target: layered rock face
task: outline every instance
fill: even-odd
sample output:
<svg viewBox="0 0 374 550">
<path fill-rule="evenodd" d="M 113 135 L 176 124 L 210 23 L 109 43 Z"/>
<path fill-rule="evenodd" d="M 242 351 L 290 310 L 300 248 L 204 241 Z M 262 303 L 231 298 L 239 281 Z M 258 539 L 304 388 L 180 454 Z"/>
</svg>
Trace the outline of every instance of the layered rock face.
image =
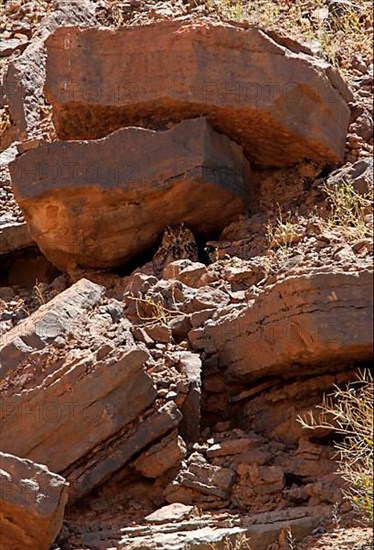
<svg viewBox="0 0 374 550">
<path fill-rule="evenodd" d="M 287 278 L 269 287 L 256 303 L 230 310 L 221 318 L 216 318 L 214 323 L 207 321 L 204 327 L 191 331 L 189 337 L 192 346 L 212 356 L 211 363 L 216 360 L 218 366 L 228 367 L 228 376 L 252 379 L 277 375 L 288 376 L 282 373 L 284 366 L 304 369 L 315 364 L 353 360 L 360 361 L 370 360 L 373 354 L 372 329 L 373 320 L 372 285 L 372 270 L 350 272 L 327 272 L 321 269 Z"/>
<path fill-rule="evenodd" d="M 68 0 L 46 17 L 37 39 L 10 62 L 5 84 L 13 124 L 5 139 L 27 140 L 10 146 L 3 165 L 9 167 L 17 209 L 7 178 L 1 193 L 13 224 L 0 223 L 0 281 L 0 496 L 6 513 L 0 512 L 0 527 L 5 533 L 5 550 L 49 548 L 66 518 L 54 548 L 202 550 L 232 546 L 257 550 L 281 550 L 308 533 L 341 505 L 343 480 L 337 474 L 332 429 L 304 430 L 299 421 L 336 388 L 352 382 L 373 357 L 371 244 L 368 234 L 372 166 L 364 160 L 324 177 L 330 168 L 343 160 L 352 94 L 333 67 L 290 38 L 247 25 L 207 20 L 183 20 L 115 29 L 88 28 L 105 9 L 117 17 L 145 9 L 147 1 L 97 6 L 92 0 Z M 346 178 L 351 184 L 348 195 L 356 200 L 351 219 L 340 220 L 324 193 L 339 189 Z M 17 287 L 35 281 L 28 301 Z M 20 251 L 32 248 L 39 257 L 24 258 Z M 15 41 L 1 51 L 16 52 Z M 371 138 L 356 121 L 356 130 Z"/>
<path fill-rule="evenodd" d="M 5 550 L 11 550 L 17 548 L 23 548 L 29 550 L 48 550 L 58 534 L 62 526 L 64 509 L 68 496 L 67 491 L 68 485 L 62 477 L 52 473 L 44 466 L 28 460 L 24 460 L 12 455 L 0 452 L 0 533 L 1 547 Z"/>
<path fill-rule="evenodd" d="M 334 164 L 342 160 L 350 112 L 346 102 L 351 96 L 340 76 L 329 64 L 299 51 L 293 51 L 260 29 L 217 23 L 165 22 L 155 25 L 120 29 L 115 32 L 98 29 L 60 28 L 47 40 L 47 62 L 45 92 L 47 98 L 54 108 L 54 119 L 58 136 L 67 139 L 98 138 L 121 126 L 159 124 L 205 115 L 216 130 L 227 135 L 242 145 L 249 159 L 262 166 L 288 166 L 305 158 L 324 164 Z M 157 49 L 148 50 L 147 44 L 157 44 Z"/>
<path fill-rule="evenodd" d="M 101 140 L 77 142 L 56 142 L 43 145 L 21 155 L 10 167 L 15 196 L 23 211 L 32 235 L 45 255 L 62 270 L 75 265 L 98 268 L 106 268 L 118 266 L 152 246 L 167 224 L 175 224 L 183 220 L 191 229 L 204 233 L 220 230 L 244 209 L 250 195 L 250 167 L 239 146 L 226 137 L 215 132 L 203 118 L 183 122 L 168 131 L 160 132 L 139 128 L 122 129 Z"/>
</svg>

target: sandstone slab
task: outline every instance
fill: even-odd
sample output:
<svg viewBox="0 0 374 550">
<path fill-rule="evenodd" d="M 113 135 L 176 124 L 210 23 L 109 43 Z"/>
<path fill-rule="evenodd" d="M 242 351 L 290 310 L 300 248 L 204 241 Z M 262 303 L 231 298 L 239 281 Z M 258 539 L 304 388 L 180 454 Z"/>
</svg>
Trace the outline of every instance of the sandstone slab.
<svg viewBox="0 0 374 550">
<path fill-rule="evenodd" d="M 48 550 L 62 527 L 64 509 L 68 496 L 67 492 L 68 484 L 62 477 L 49 471 L 45 466 L 0 451 L 0 533 L 1 549 L 6 550 L 13 550 L 18 547 L 27 550 Z"/>
<path fill-rule="evenodd" d="M 133 464 L 136 469 L 146 477 L 152 478 L 156 478 L 163 474 L 176 465 L 183 459 L 186 454 L 186 447 L 182 438 L 176 433 L 172 433 L 165 437 L 158 443 L 142 454 L 139 457 Z"/>
<path fill-rule="evenodd" d="M 290 165 L 306 158 L 324 164 L 334 164 L 343 160 L 347 129 L 350 115 L 346 100 L 349 96 L 348 89 L 335 69 L 325 61 L 288 47 L 285 41 L 258 28 L 214 22 L 182 22 L 174 21 L 112 30 L 102 29 L 59 28 L 47 40 L 47 72 L 45 94 L 54 109 L 54 120 L 59 136 L 65 139 L 84 139 L 101 137 L 122 126 L 152 124 L 156 126 L 202 115 L 207 117 L 215 129 L 229 136 L 243 146 L 250 160 L 262 166 L 279 166 Z"/>
<path fill-rule="evenodd" d="M 96 362 L 91 353 L 78 360 L 68 356 L 64 361 L 58 360 L 49 363 L 46 373 L 34 373 L 33 387 L 21 391 L 20 387 L 15 395 L 11 388 L 4 392 L 0 403 L 1 421 L 0 436 L 3 450 L 44 463 L 59 474 L 72 465 L 74 470 L 84 464 L 90 451 L 130 423 L 153 402 L 156 392 L 150 379 L 143 369 L 143 364 L 147 357 L 147 352 L 134 348 L 122 353 L 115 360 L 108 358 Z"/>
<path fill-rule="evenodd" d="M 123 528 L 122 533 L 118 546 L 119 550 L 136 550 L 140 548 L 147 550 L 152 550 L 157 547 L 167 550 L 179 550 L 185 547 L 195 550 L 208 550 L 213 546 L 218 550 L 225 550 L 229 544 L 234 547 L 242 548 L 249 543 L 252 550 L 267 550 L 271 544 L 278 542 L 280 535 L 290 529 L 295 540 L 300 540 L 312 531 L 324 517 L 330 513 L 329 507 L 317 506 L 313 507 L 297 507 L 266 513 L 238 516 L 224 513 L 215 517 L 205 513 L 201 517 L 189 519 L 181 518 L 177 523 L 170 519 L 168 523 L 153 523 L 152 528 L 148 525 Z M 162 517 L 163 508 L 155 512 L 155 518 L 159 512 Z M 169 507 L 165 507 L 166 515 Z"/>
<path fill-rule="evenodd" d="M 40 350 L 57 337 L 67 333 L 74 333 L 75 328 L 79 323 L 79 319 L 92 307 L 99 302 L 105 291 L 104 287 L 82 278 L 80 281 L 41 307 L 33 314 L 4 335 L 0 341 L 0 373 L 3 378 L 11 369 L 15 369 L 25 361 L 33 351 Z"/>
<path fill-rule="evenodd" d="M 371 269 L 360 269 L 353 271 L 334 270 L 330 271 L 317 268 L 311 272 L 291 275 L 273 284 L 254 302 L 245 307 L 224 314 L 213 322 L 208 320 L 203 327 L 189 332 L 189 339 L 195 349 L 203 350 L 215 360 L 218 366 L 227 367 L 229 376 L 254 379 L 268 375 L 294 376 L 297 368 L 310 368 L 319 363 L 346 361 L 368 361 L 373 355 L 372 315 L 373 279 Z"/>
<path fill-rule="evenodd" d="M 0 227 L 0 256 L 35 246 L 35 241 L 31 238 L 26 222 L 20 223 L 16 222 L 2 225 Z"/>
<path fill-rule="evenodd" d="M 70 500 L 73 501 L 86 494 L 112 476 L 138 454 L 165 435 L 176 429 L 183 415 L 172 401 L 167 403 L 158 410 L 149 415 L 146 419 L 134 421 L 131 426 L 125 426 L 112 438 L 109 447 L 106 441 L 97 446 L 84 461 L 68 469 L 64 474 L 71 484 Z M 133 395 L 136 389 L 132 388 Z"/>
<path fill-rule="evenodd" d="M 159 509 L 145 517 L 145 520 L 148 522 L 157 524 L 170 522 L 182 520 L 186 517 L 192 512 L 193 508 L 192 506 L 188 506 L 180 503 L 172 503 L 174 504 L 167 505 Z"/>
<path fill-rule="evenodd" d="M 22 49 L 27 46 L 24 52 L 10 63 L 5 78 L 3 88 L 4 95 L 8 104 L 12 120 L 19 140 L 40 136 L 40 122 L 45 104 L 43 94 L 43 87 L 45 79 L 45 66 L 46 54 L 45 39 L 57 27 L 63 25 L 93 25 L 96 21 L 94 10 L 94 4 L 89 0 L 58 0 L 55 4 L 54 8 L 44 19 L 35 33 L 31 42 L 22 45 Z"/>
<path fill-rule="evenodd" d="M 168 131 L 156 131 L 139 128 L 124 128 L 100 140 L 77 142 L 62 142 L 46 143 L 21 155 L 9 166 L 15 196 L 23 212 L 32 236 L 46 257 L 59 268 L 64 269 L 78 265 L 83 267 L 106 268 L 117 266 L 154 245 L 167 224 L 172 225 L 184 221 L 189 228 L 204 233 L 220 230 L 245 208 L 249 191 L 249 165 L 243 154 L 242 149 L 228 138 L 215 132 L 203 117 L 182 122 Z"/>
</svg>

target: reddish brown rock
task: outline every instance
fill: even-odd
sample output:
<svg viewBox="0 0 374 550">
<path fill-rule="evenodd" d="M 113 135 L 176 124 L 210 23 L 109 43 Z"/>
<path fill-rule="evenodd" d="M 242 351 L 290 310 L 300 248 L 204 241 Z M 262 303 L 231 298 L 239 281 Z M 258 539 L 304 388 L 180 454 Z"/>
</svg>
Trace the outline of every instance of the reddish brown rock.
<svg viewBox="0 0 374 550">
<path fill-rule="evenodd" d="M 178 436 L 176 432 L 173 433 L 163 438 L 162 440 L 140 456 L 134 463 L 135 468 L 146 477 L 153 478 L 157 478 L 158 477 L 180 462 L 186 454 L 186 447 L 182 438 Z"/>
<path fill-rule="evenodd" d="M 69 355 L 63 360 L 50 361 L 45 372 L 34 373 L 33 388 L 23 389 L 19 388 L 16 396 L 11 387 L 4 392 L 0 402 L 1 420 L 0 436 L 3 450 L 44 463 L 59 474 L 80 459 L 84 463 L 83 458 L 96 446 L 105 441 L 123 427 L 136 420 L 137 416 L 153 402 L 156 392 L 150 379 L 143 369 L 143 364 L 147 357 L 147 352 L 133 348 L 125 352 L 118 354 L 116 358 L 109 357 L 97 362 L 92 355 L 86 352 L 83 357 Z M 18 379 L 15 372 L 13 378 Z M 86 438 L 81 435 L 89 434 Z"/>
<path fill-rule="evenodd" d="M 193 506 L 189 506 L 179 503 L 174 503 L 163 507 L 157 510 L 151 514 L 145 517 L 145 521 L 152 523 L 159 524 L 178 521 L 184 519 L 190 515 L 193 510 Z"/>
<path fill-rule="evenodd" d="M 74 333 L 75 328 L 79 326 L 79 320 L 91 307 L 98 303 L 105 291 L 104 287 L 82 278 L 80 281 L 41 307 L 33 314 L 4 335 L 0 342 L 0 373 L 3 378 L 10 370 L 15 369 L 28 359 L 30 354 L 43 348 L 57 337 L 67 333 Z"/>
<path fill-rule="evenodd" d="M 203 115 L 208 118 L 213 127 L 241 144 L 250 159 L 260 165 L 275 166 L 289 165 L 306 158 L 321 163 L 335 164 L 343 160 L 346 135 L 350 116 L 346 101 L 349 94 L 346 86 L 335 69 L 324 61 L 301 52 L 290 51 L 284 41 L 257 28 L 214 22 L 181 22 L 175 21 L 112 30 L 100 29 L 59 28 L 48 39 L 47 75 L 45 93 L 54 110 L 54 119 L 59 136 L 65 139 L 98 138 L 122 126 L 160 124 Z"/>
<path fill-rule="evenodd" d="M 263 466 L 256 464 L 243 463 L 238 465 L 237 470 L 239 477 L 238 483 L 233 490 L 233 498 L 236 504 L 246 507 L 255 505 L 258 509 L 261 505 L 266 504 L 268 500 L 277 496 L 281 497 L 282 490 L 285 485 L 285 478 L 283 470 L 278 466 Z"/>
<path fill-rule="evenodd" d="M 57 27 L 63 25 L 93 25 L 96 21 L 93 3 L 89 0 L 58 0 L 51 11 L 43 20 L 33 37 L 32 41 L 21 55 L 10 63 L 5 79 L 3 89 L 17 136 L 17 139 L 21 140 L 41 135 L 40 121 L 45 104 L 43 94 L 43 87 L 45 79 L 45 62 L 46 56 L 45 39 Z M 22 49 L 28 44 L 24 42 Z"/>
<path fill-rule="evenodd" d="M 249 165 L 242 153 L 242 149 L 225 136 L 217 134 L 203 118 L 185 121 L 165 133 L 138 128 L 121 129 L 101 140 L 88 142 L 59 142 L 49 143 L 25 152 L 10 165 L 14 194 L 23 211 L 32 235 L 47 258 L 59 268 L 68 269 L 78 264 L 83 267 L 106 268 L 121 265 L 132 257 L 144 251 L 155 243 L 167 224 L 174 224 L 184 221 L 189 228 L 203 233 L 220 230 L 245 208 L 249 173 Z"/>
<path fill-rule="evenodd" d="M 43 465 L 8 454 L 0 452 L 0 538 L 2 550 L 13 550 L 17 549 L 34 550 L 48 550 L 62 527 L 64 509 L 68 496 L 67 492 L 68 484 L 64 478 L 51 472 Z"/>
<path fill-rule="evenodd" d="M 0 229 L 0 256 L 13 252 L 35 246 L 35 241 L 31 238 L 26 222 L 20 223 L 17 222 L 1 226 Z"/>
<path fill-rule="evenodd" d="M 212 323 L 208 321 L 202 328 L 189 332 L 189 338 L 194 348 L 213 355 L 219 366 L 227 367 L 230 376 L 254 379 L 267 375 L 283 373 L 286 367 L 288 375 L 294 375 L 296 366 L 305 365 L 311 370 L 316 363 L 331 362 L 369 360 L 373 357 L 372 314 L 373 281 L 371 270 L 361 269 L 346 272 L 339 270 L 334 272 L 316 268 L 315 270 L 302 274 L 290 275 L 267 288 L 256 301 L 249 304 L 246 308 L 234 309 Z"/>
<path fill-rule="evenodd" d="M 87 493 L 108 479 L 142 451 L 178 426 L 182 416 L 179 410 L 171 400 L 159 409 L 148 416 L 145 420 L 140 418 L 129 427 L 125 426 L 110 440 L 110 445 L 105 441 L 100 445 L 82 462 L 68 471 L 66 476 L 72 486 L 70 492 L 70 500 L 74 501 Z M 131 392 L 135 395 L 135 388 L 131 387 Z M 136 396 L 137 402 L 140 396 Z M 138 384 L 136 388 L 142 387 Z M 160 461 L 159 466 L 163 466 Z"/>
</svg>

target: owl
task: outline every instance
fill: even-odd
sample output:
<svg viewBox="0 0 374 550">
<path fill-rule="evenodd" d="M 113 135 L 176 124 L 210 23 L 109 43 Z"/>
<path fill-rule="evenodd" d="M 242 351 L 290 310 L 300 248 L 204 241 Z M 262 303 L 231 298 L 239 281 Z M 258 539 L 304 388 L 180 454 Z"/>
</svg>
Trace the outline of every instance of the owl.
<svg viewBox="0 0 374 550">
<path fill-rule="evenodd" d="M 173 261 L 181 259 L 189 259 L 192 261 L 198 261 L 198 250 L 195 238 L 192 232 L 183 223 L 173 226 L 166 226 L 161 243 L 153 258 L 153 265 L 154 269 L 157 273 L 161 273 L 165 266 Z"/>
</svg>

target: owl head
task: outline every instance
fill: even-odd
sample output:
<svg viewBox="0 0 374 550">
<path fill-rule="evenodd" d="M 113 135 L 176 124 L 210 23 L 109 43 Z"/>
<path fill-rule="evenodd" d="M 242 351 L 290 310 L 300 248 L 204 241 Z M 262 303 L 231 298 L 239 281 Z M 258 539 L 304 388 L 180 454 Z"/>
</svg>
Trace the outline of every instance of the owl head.
<svg viewBox="0 0 374 550">
<path fill-rule="evenodd" d="M 162 244 L 166 246 L 169 244 L 178 243 L 182 243 L 188 241 L 195 241 L 193 234 L 186 226 L 184 222 L 180 224 L 171 226 L 169 225 L 165 227 Z"/>
</svg>

